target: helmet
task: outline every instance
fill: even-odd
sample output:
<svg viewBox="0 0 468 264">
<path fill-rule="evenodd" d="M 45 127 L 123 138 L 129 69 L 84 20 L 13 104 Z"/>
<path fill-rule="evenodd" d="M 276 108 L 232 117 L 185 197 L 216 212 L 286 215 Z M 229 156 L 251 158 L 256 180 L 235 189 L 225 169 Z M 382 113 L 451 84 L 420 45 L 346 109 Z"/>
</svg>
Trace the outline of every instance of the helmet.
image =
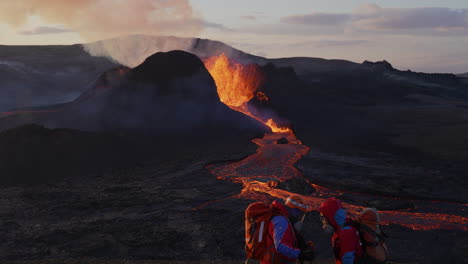
<svg viewBox="0 0 468 264">
<path fill-rule="evenodd" d="M 296 208 L 304 212 L 308 212 L 312 210 L 311 206 L 305 203 L 304 199 L 301 196 L 297 195 L 290 195 L 286 200 L 285 205 L 290 208 Z"/>
</svg>

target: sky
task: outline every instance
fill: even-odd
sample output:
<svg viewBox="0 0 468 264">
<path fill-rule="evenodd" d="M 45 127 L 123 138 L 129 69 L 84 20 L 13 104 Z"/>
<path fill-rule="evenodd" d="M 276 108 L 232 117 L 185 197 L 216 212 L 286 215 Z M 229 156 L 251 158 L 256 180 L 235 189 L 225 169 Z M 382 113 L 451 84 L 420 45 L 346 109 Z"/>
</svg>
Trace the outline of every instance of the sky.
<svg viewBox="0 0 468 264">
<path fill-rule="evenodd" d="M 83 43 L 120 35 L 136 33 L 198 37 L 218 40 L 250 53 L 271 58 L 300 56 L 333 59 L 343 59 L 359 62 L 366 60 L 387 60 L 398 69 L 429 72 L 450 72 L 457 73 L 468 72 L 468 1 L 464 0 L 379 0 L 369 1 L 347 0 L 142 0 L 0 0 L 0 45 L 43 45 Z"/>
</svg>

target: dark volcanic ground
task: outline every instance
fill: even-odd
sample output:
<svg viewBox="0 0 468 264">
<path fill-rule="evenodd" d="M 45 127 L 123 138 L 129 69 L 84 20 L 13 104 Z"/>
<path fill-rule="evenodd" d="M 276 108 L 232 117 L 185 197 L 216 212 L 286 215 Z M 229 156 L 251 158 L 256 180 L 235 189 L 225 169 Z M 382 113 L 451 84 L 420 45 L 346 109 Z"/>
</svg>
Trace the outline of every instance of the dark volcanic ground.
<svg viewBox="0 0 468 264">
<path fill-rule="evenodd" d="M 197 143 L 169 144 L 164 140 L 148 145 L 148 149 L 154 149 L 151 155 L 140 157 L 136 163 L 120 163 L 121 169 L 111 168 L 74 177 L 67 177 L 43 184 L 3 187 L 0 196 L 0 233 L 5 240 L 0 247 L 0 252 L 2 260 L 65 259 L 82 258 L 188 260 L 243 260 L 243 211 L 250 201 L 230 198 L 241 190 L 239 185 L 217 180 L 203 166 L 217 160 L 235 160 L 254 153 L 254 145 L 245 139 L 231 140 L 213 138 L 209 141 L 201 140 Z M 445 230 L 417 231 L 393 225 L 384 228 L 391 237 L 388 241 L 392 260 L 398 263 L 462 263 L 467 258 L 466 251 L 467 232 Z M 306 237 L 317 242 L 319 263 L 326 263 L 332 257 L 328 236 L 321 232 L 317 212 L 308 216 Z M 282 185 L 293 191 L 302 189 L 293 181 Z M 89 153 L 89 157 L 98 159 L 106 153 Z M 341 157 L 334 161 L 339 164 Z M 321 167 L 325 172 L 328 167 Z"/>
<path fill-rule="evenodd" d="M 87 132 L 70 129 L 49 130 L 39 126 L 26 126 L 0 133 L 0 172 L 2 176 L 0 198 L 0 234 L 5 242 L 0 245 L 0 260 L 23 260 L 96 258 L 100 259 L 207 260 L 239 261 L 243 259 L 243 210 L 252 201 L 229 198 L 242 190 L 240 185 L 218 180 L 205 169 L 205 165 L 218 161 L 238 160 L 255 152 L 255 145 L 249 140 L 262 135 L 258 129 L 230 132 L 228 126 L 207 136 L 184 133 L 175 135 L 167 134 L 150 137 L 127 129 Z M 311 147 L 311 151 L 296 165 L 310 182 L 334 189 L 402 198 L 456 202 L 462 206 L 467 203 L 468 119 L 466 81 L 451 75 L 430 75 L 396 71 L 387 62 L 358 64 L 344 61 L 323 61 L 319 59 L 294 58 L 272 60 L 273 65 L 262 66 L 268 80 L 262 89 L 270 98 L 270 107 L 289 122 L 300 140 Z M 399 263 L 468 263 L 468 232 L 459 230 L 416 231 L 396 225 L 386 226 L 392 261 Z M 321 232 L 316 213 L 311 213 L 307 221 L 307 238 L 317 243 L 319 263 L 329 263 L 331 255 L 328 237 Z M 350 204 L 374 206 L 382 210 L 409 210 L 415 205 L 405 199 L 400 201 L 377 198 L 356 201 L 354 194 L 345 193 L 339 197 Z M 101 97 L 121 111 L 131 109 L 124 114 L 138 116 L 143 108 L 122 99 L 129 91 L 119 84 L 113 91 L 114 97 Z M 35 121 L 42 122 L 52 116 L 47 113 L 0 118 L 0 128 Z M 310 195 L 311 189 L 292 181 L 281 184 L 282 188 Z M 157 86 L 154 91 L 164 93 L 164 87 L 191 87 L 188 81 L 177 86 Z M 201 76 L 206 88 L 214 89 L 212 79 Z M 87 109 L 80 99 L 70 110 Z M 100 118 L 112 116 L 113 110 L 104 113 Z M 218 106 L 206 109 L 210 115 Z M 77 124 L 64 115 L 69 124 Z M 216 120 L 208 118 L 208 125 Z M 466 217 L 466 210 L 458 213 Z M 277 68 L 278 65 L 295 67 Z M 256 60 L 241 53 L 247 59 Z"/>
<path fill-rule="evenodd" d="M 161 143 L 153 145 L 157 149 L 152 156 L 145 157 L 135 164 L 123 169 L 111 169 L 81 177 L 68 178 L 43 185 L 24 187 L 3 187 L 1 197 L 1 233 L 7 242 L 2 244 L 1 253 L 3 259 L 22 259 L 52 257 L 56 258 L 86 256 L 93 257 L 180 259 L 208 259 L 236 257 L 242 250 L 230 251 L 238 247 L 239 241 L 227 239 L 234 232 L 237 236 L 242 235 L 242 230 L 232 231 L 231 226 L 237 226 L 242 222 L 241 205 L 244 201 L 234 201 L 233 205 L 238 204 L 237 210 L 232 210 L 231 206 L 194 211 L 194 209 L 206 202 L 234 195 L 239 191 L 239 186 L 218 181 L 204 168 L 205 164 L 216 159 L 225 158 L 239 158 L 248 150 L 254 150 L 248 141 L 224 143 L 224 139 L 212 139 L 210 143 L 187 145 Z"/>
</svg>

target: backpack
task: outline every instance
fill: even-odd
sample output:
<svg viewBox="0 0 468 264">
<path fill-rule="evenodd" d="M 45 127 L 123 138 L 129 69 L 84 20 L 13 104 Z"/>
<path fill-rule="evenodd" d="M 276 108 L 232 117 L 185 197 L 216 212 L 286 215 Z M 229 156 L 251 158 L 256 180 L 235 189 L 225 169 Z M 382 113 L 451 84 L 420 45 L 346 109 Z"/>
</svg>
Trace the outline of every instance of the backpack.
<svg viewBox="0 0 468 264">
<path fill-rule="evenodd" d="M 267 248 L 266 244 L 267 236 L 271 236 L 268 233 L 268 227 L 271 220 L 273 216 L 280 215 L 280 213 L 269 205 L 262 202 L 256 202 L 249 205 L 245 211 L 245 252 L 248 259 L 262 260 L 265 255 L 271 250 L 271 248 Z"/>
<path fill-rule="evenodd" d="M 385 240 L 388 236 L 381 230 L 380 222 L 380 218 L 378 213 L 376 209 L 372 208 L 365 208 L 359 215 L 357 220 L 345 223 L 345 227 L 350 225 L 354 227 L 358 230 L 361 244 L 363 251 L 363 256 L 357 261 L 358 263 L 373 264 L 383 264 L 387 262 L 388 256 L 388 250 L 386 245 Z"/>
</svg>

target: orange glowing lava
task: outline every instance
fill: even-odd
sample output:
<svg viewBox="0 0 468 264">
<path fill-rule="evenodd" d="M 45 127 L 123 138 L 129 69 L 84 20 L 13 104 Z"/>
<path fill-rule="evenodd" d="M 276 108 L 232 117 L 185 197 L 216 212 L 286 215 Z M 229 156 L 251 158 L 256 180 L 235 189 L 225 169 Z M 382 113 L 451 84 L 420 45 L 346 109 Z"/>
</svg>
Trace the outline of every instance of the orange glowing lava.
<svg viewBox="0 0 468 264">
<path fill-rule="evenodd" d="M 252 64 L 250 65 L 243 65 L 232 61 L 223 54 L 210 58 L 205 61 L 205 65 L 216 83 L 218 94 L 221 101 L 230 107 L 240 107 L 246 103 L 254 97 L 254 94 L 262 82 L 262 75 L 258 67 Z"/>
<path fill-rule="evenodd" d="M 256 153 L 240 161 L 214 164 L 205 167 L 219 180 L 228 180 L 244 185 L 241 193 L 233 197 L 243 199 L 268 201 L 275 198 L 284 200 L 294 193 L 277 188 L 278 183 L 303 176 L 294 166 L 296 162 L 309 152 L 309 148 L 296 139 L 293 134 L 269 133 L 262 138 L 253 140 L 259 147 Z M 467 210 L 467 205 L 452 205 L 454 214 L 450 213 L 422 213 L 417 211 L 381 211 L 382 224 L 398 224 L 415 230 L 448 229 L 468 230 L 468 218 L 458 214 Z M 309 195 L 299 195 L 311 206 L 317 209 L 326 198 L 342 195 L 344 191 L 334 191 L 311 183 L 316 192 Z M 449 206 L 441 202 L 413 201 L 418 205 L 419 211 L 429 207 L 433 208 L 445 208 Z M 342 202 L 344 206 L 351 216 L 356 216 L 364 207 Z M 289 144 L 278 144 L 277 140 L 284 136 L 288 139 Z"/>
<path fill-rule="evenodd" d="M 232 61 L 226 55 L 222 54 L 221 55 L 209 58 L 210 59 L 205 60 L 205 66 L 213 78 L 217 87 L 217 91 L 221 101 L 232 109 L 245 114 L 255 119 L 269 127 L 273 133 L 285 133 L 292 132 L 289 128 L 278 126 L 276 122 L 271 118 L 265 120 L 261 117 L 253 114 L 246 105 L 255 96 L 261 101 L 268 101 L 268 97 L 262 92 L 257 91 L 263 80 L 263 75 L 258 66 L 254 64 L 245 65 Z"/>
<path fill-rule="evenodd" d="M 273 119 L 270 118 L 265 124 L 269 127 L 271 128 L 272 132 L 277 133 L 287 133 L 292 132 L 290 128 L 285 127 L 281 127 L 276 124 L 273 120 Z"/>
</svg>

